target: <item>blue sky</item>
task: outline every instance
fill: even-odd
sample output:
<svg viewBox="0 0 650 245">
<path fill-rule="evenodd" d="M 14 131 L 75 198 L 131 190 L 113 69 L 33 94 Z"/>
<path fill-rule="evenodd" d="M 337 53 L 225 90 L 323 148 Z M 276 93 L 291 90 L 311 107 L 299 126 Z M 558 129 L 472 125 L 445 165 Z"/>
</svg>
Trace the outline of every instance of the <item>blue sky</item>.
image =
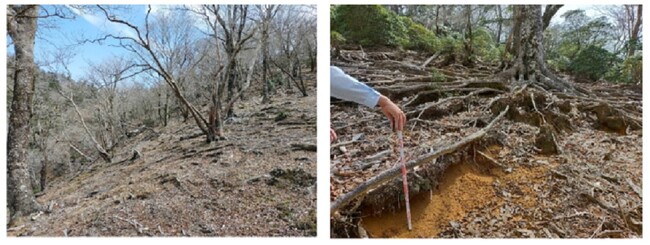
<svg viewBox="0 0 650 245">
<path fill-rule="evenodd" d="M 117 56 L 129 55 L 128 51 L 118 47 L 112 47 L 108 45 L 117 43 L 113 41 L 108 41 L 101 45 L 94 43 L 79 44 L 82 39 L 93 39 L 101 37 L 107 33 L 133 35 L 131 31 L 119 25 L 108 22 L 102 14 L 95 7 L 93 11 L 81 11 L 70 6 L 56 5 L 57 8 L 64 8 L 67 14 L 75 15 L 74 20 L 53 18 L 46 21 L 49 28 L 39 27 L 35 48 L 35 56 L 36 60 L 43 70 L 63 72 L 64 70 L 60 64 L 52 61 L 59 61 L 62 60 L 52 54 L 63 52 L 69 58 L 67 66 L 73 79 L 81 79 L 87 76 L 87 72 L 89 63 L 97 64 L 110 57 Z M 139 25 L 144 24 L 144 19 L 147 7 L 144 5 L 130 5 L 128 9 L 120 10 L 118 16 Z M 51 12 L 56 7 L 52 5 L 42 6 Z M 13 53 L 13 49 L 11 46 L 8 50 L 9 55 Z"/>
</svg>

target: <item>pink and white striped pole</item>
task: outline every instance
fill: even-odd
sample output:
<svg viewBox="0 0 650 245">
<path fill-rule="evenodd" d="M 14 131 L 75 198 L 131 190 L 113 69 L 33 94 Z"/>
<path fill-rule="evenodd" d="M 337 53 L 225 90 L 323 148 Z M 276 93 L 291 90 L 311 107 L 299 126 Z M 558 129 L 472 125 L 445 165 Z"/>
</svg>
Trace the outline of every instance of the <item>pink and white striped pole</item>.
<svg viewBox="0 0 650 245">
<path fill-rule="evenodd" d="M 407 176 L 407 172 L 404 153 L 403 138 L 402 132 L 398 130 L 397 134 L 400 146 L 400 153 L 401 169 L 403 182 L 403 186 L 406 206 L 406 207 L 408 230 L 412 230 L 411 216 L 410 207 Z"/>
</svg>

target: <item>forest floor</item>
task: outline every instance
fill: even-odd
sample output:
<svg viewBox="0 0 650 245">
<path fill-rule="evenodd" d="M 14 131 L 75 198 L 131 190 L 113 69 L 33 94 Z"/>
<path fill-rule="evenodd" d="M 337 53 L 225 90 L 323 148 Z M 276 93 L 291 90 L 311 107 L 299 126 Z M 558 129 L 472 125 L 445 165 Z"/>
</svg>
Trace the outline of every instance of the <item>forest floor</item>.
<svg viewBox="0 0 650 245">
<path fill-rule="evenodd" d="M 494 238 L 513 237 L 534 238 L 642 238 L 642 171 L 641 86 L 596 83 L 579 85 L 599 96 L 595 100 L 542 89 L 531 84 L 521 84 L 492 76 L 499 72 L 495 66 L 477 65 L 471 68 L 454 64 L 437 57 L 426 63 L 431 56 L 408 51 L 378 50 L 345 50 L 332 64 L 387 95 L 404 109 L 409 121 L 405 127 L 404 145 L 408 161 L 450 145 L 483 128 L 509 105 L 509 111 L 481 138 L 416 167 L 408 175 L 413 229 L 408 231 L 401 177 L 389 180 L 338 209 L 331 217 L 331 237 L 408 238 L 443 238 L 466 237 Z M 381 111 L 346 102 L 333 101 L 331 108 L 331 123 L 339 138 L 331 147 L 331 177 L 330 200 L 334 202 L 363 183 L 398 164 L 399 156 L 398 142 Z M 441 81 L 431 82 L 433 69 Z"/>
<path fill-rule="evenodd" d="M 149 130 L 129 139 L 116 152 L 113 163 L 107 164 L 99 161 L 86 167 L 84 171 L 52 181 L 43 195 L 36 199 L 48 209 L 25 219 L 8 228 L 8 236 L 316 236 L 316 107 L 315 74 L 308 74 L 312 78 L 307 82 L 309 97 L 302 97 L 297 93 L 288 95 L 281 91 L 273 97 L 271 103 L 263 104 L 258 92 L 249 91 L 250 99 L 238 102 L 235 109 L 236 117 L 227 121 L 224 128 L 227 139 L 207 144 L 204 136 L 184 139 L 198 131 L 191 118 L 186 122 L 171 120 L 170 125 Z M 143 156 L 132 161 L 133 150 L 139 151 Z"/>
</svg>

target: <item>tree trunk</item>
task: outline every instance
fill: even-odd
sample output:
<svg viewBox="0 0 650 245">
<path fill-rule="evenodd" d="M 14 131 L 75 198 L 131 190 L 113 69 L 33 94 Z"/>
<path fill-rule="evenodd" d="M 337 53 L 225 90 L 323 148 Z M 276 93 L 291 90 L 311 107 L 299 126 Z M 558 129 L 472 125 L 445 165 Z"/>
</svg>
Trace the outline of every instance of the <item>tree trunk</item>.
<svg viewBox="0 0 650 245">
<path fill-rule="evenodd" d="M 310 72 L 315 72 L 316 70 L 317 62 L 316 55 L 317 57 L 317 52 L 315 47 L 312 47 L 312 46 L 309 41 L 305 42 L 307 43 L 308 53 L 310 64 L 309 62 L 310 68 Z"/>
<path fill-rule="evenodd" d="M 43 151 L 44 161 L 43 159 L 42 165 L 40 171 L 40 190 L 41 192 L 45 191 L 46 187 L 47 173 L 47 167 L 49 162 L 48 155 L 49 155 L 47 152 Z M 43 148 L 44 150 L 46 149 L 44 148 Z"/>
<path fill-rule="evenodd" d="M 470 67 L 474 64 L 473 57 L 473 37 L 471 19 L 471 12 L 472 14 L 471 6 L 473 5 L 465 5 L 465 11 L 464 9 L 466 21 L 466 30 L 464 43 L 465 51 L 465 58 L 463 64 L 465 66 Z"/>
<path fill-rule="evenodd" d="M 85 131 L 90 138 L 94 144 L 95 148 L 102 159 L 107 163 L 111 163 L 112 161 L 111 156 L 105 149 L 96 139 L 90 130 L 87 126 L 80 111 L 78 107 L 74 101 L 74 99 L 71 94 L 70 97 L 66 97 L 61 90 L 59 93 L 71 103 L 74 107 L 75 111 L 78 116 L 81 123 Z M 102 134 L 100 133 L 100 135 L 104 135 Z"/>
<path fill-rule="evenodd" d="M 518 16 L 523 16 L 526 18 L 518 18 L 522 22 L 514 24 L 520 28 L 512 31 L 521 34 L 519 39 L 516 35 L 512 46 L 517 48 L 513 56 L 514 64 L 510 70 L 503 72 L 513 74 L 514 78 L 520 81 L 524 80 L 538 83 L 539 85 L 548 89 L 555 89 L 570 93 L 588 93 L 583 90 L 578 90 L 571 84 L 560 79 L 548 69 L 545 63 L 545 53 L 543 43 L 543 26 L 541 10 L 541 5 L 516 5 L 515 10 Z"/>
<path fill-rule="evenodd" d="M 297 59 L 297 70 L 298 68 L 297 74 L 300 81 L 300 90 L 303 97 L 307 97 L 308 96 L 306 86 L 304 82 L 303 76 L 302 73 L 301 65 L 299 61 L 299 59 Z"/>
<path fill-rule="evenodd" d="M 558 11 L 563 5 L 547 5 L 542 18 L 543 24 L 542 31 L 546 29 L 550 24 L 550 22 L 552 18 Z"/>
<path fill-rule="evenodd" d="M 441 33 L 439 27 L 439 16 L 441 5 L 437 5 L 436 7 L 435 18 L 435 33 L 438 35 L 442 34 Z"/>
<path fill-rule="evenodd" d="M 633 56 L 637 48 L 639 40 L 639 32 L 642 21 L 642 5 L 637 5 L 637 13 L 634 26 L 630 34 L 630 37 L 628 50 L 627 57 L 629 57 Z"/>
<path fill-rule="evenodd" d="M 268 68 L 268 36 L 269 38 L 268 31 L 268 20 L 264 19 L 262 22 L 262 30 L 261 34 L 262 50 L 262 79 L 264 82 L 263 97 L 262 104 L 266 104 L 270 102 L 271 83 L 267 76 Z"/>
<path fill-rule="evenodd" d="M 519 49 L 519 45 L 521 44 L 521 27 L 523 20 L 524 22 L 524 17 L 521 12 L 521 6 L 514 6 L 513 11 L 513 24 L 512 29 L 510 33 L 506 42 L 506 52 L 510 53 L 515 58 Z"/>
<path fill-rule="evenodd" d="M 178 101 L 178 105 L 181 115 L 183 119 L 183 122 L 185 122 L 189 119 L 190 113 L 189 108 L 185 107 L 182 101 L 179 100 L 181 99 L 177 97 Z"/>
<path fill-rule="evenodd" d="M 217 140 L 222 138 L 223 134 L 223 125 L 220 113 L 221 101 L 218 97 L 216 91 L 214 91 L 211 97 L 212 103 L 209 114 L 209 122 L 207 135 L 206 140 L 209 143 Z"/>
<path fill-rule="evenodd" d="M 235 92 L 236 71 L 236 59 L 231 59 L 231 63 L 229 67 L 230 71 L 228 71 L 227 90 L 228 96 L 227 94 L 228 101 L 233 100 Z M 230 118 L 234 117 L 234 113 L 232 110 L 232 108 L 228 108 L 226 111 L 226 118 Z M 233 55 L 235 54 L 230 54 Z"/>
<path fill-rule="evenodd" d="M 496 38 L 497 44 L 500 44 L 501 42 L 502 27 L 503 21 L 503 17 L 502 12 L 501 5 L 497 5 L 498 23 L 497 37 Z"/>
<path fill-rule="evenodd" d="M 13 99 L 9 118 L 7 148 L 7 203 L 12 221 L 16 216 L 25 215 L 37 211 L 40 207 L 34 196 L 29 171 L 29 165 L 27 161 L 27 151 L 30 132 L 30 119 L 32 115 L 32 101 L 34 96 L 37 67 L 34 61 L 34 48 L 37 25 L 38 5 L 23 5 L 19 6 L 9 5 L 7 9 L 7 31 L 13 42 L 16 62 L 13 80 Z"/>
<path fill-rule="evenodd" d="M 158 116 L 160 121 L 164 121 L 163 118 L 163 109 L 161 92 L 158 92 L 157 95 L 157 99 L 158 105 L 157 110 Z"/>
<path fill-rule="evenodd" d="M 165 128 L 168 124 L 169 114 L 169 96 L 168 92 L 166 92 L 164 108 L 164 119 L 163 124 Z"/>
</svg>

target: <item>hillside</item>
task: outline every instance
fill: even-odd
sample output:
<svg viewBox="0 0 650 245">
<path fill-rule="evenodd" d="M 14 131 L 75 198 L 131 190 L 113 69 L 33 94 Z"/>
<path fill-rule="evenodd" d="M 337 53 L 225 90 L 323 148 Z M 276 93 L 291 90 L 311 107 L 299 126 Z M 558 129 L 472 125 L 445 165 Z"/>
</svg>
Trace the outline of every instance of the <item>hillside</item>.
<svg viewBox="0 0 650 245">
<path fill-rule="evenodd" d="M 8 230 L 8 236 L 316 236 L 316 149 L 308 150 L 292 147 L 291 144 L 315 144 L 316 102 L 314 80 L 309 82 L 309 97 L 289 96 L 280 91 L 269 104 L 260 104 L 261 98 L 254 96 L 237 104 L 235 108 L 236 118 L 227 121 L 225 127 L 227 139 L 207 144 L 204 136 L 184 139 L 198 132 L 191 119 L 184 123 L 177 118 L 172 119 L 167 127 L 148 129 L 120 144 L 116 149 L 115 159 L 110 165 L 99 161 L 83 166 L 83 171 L 52 180 L 48 188 L 36 201 L 46 206 L 47 210 L 16 222 Z M 141 153 L 141 157 L 134 157 L 134 149 Z"/>
</svg>

